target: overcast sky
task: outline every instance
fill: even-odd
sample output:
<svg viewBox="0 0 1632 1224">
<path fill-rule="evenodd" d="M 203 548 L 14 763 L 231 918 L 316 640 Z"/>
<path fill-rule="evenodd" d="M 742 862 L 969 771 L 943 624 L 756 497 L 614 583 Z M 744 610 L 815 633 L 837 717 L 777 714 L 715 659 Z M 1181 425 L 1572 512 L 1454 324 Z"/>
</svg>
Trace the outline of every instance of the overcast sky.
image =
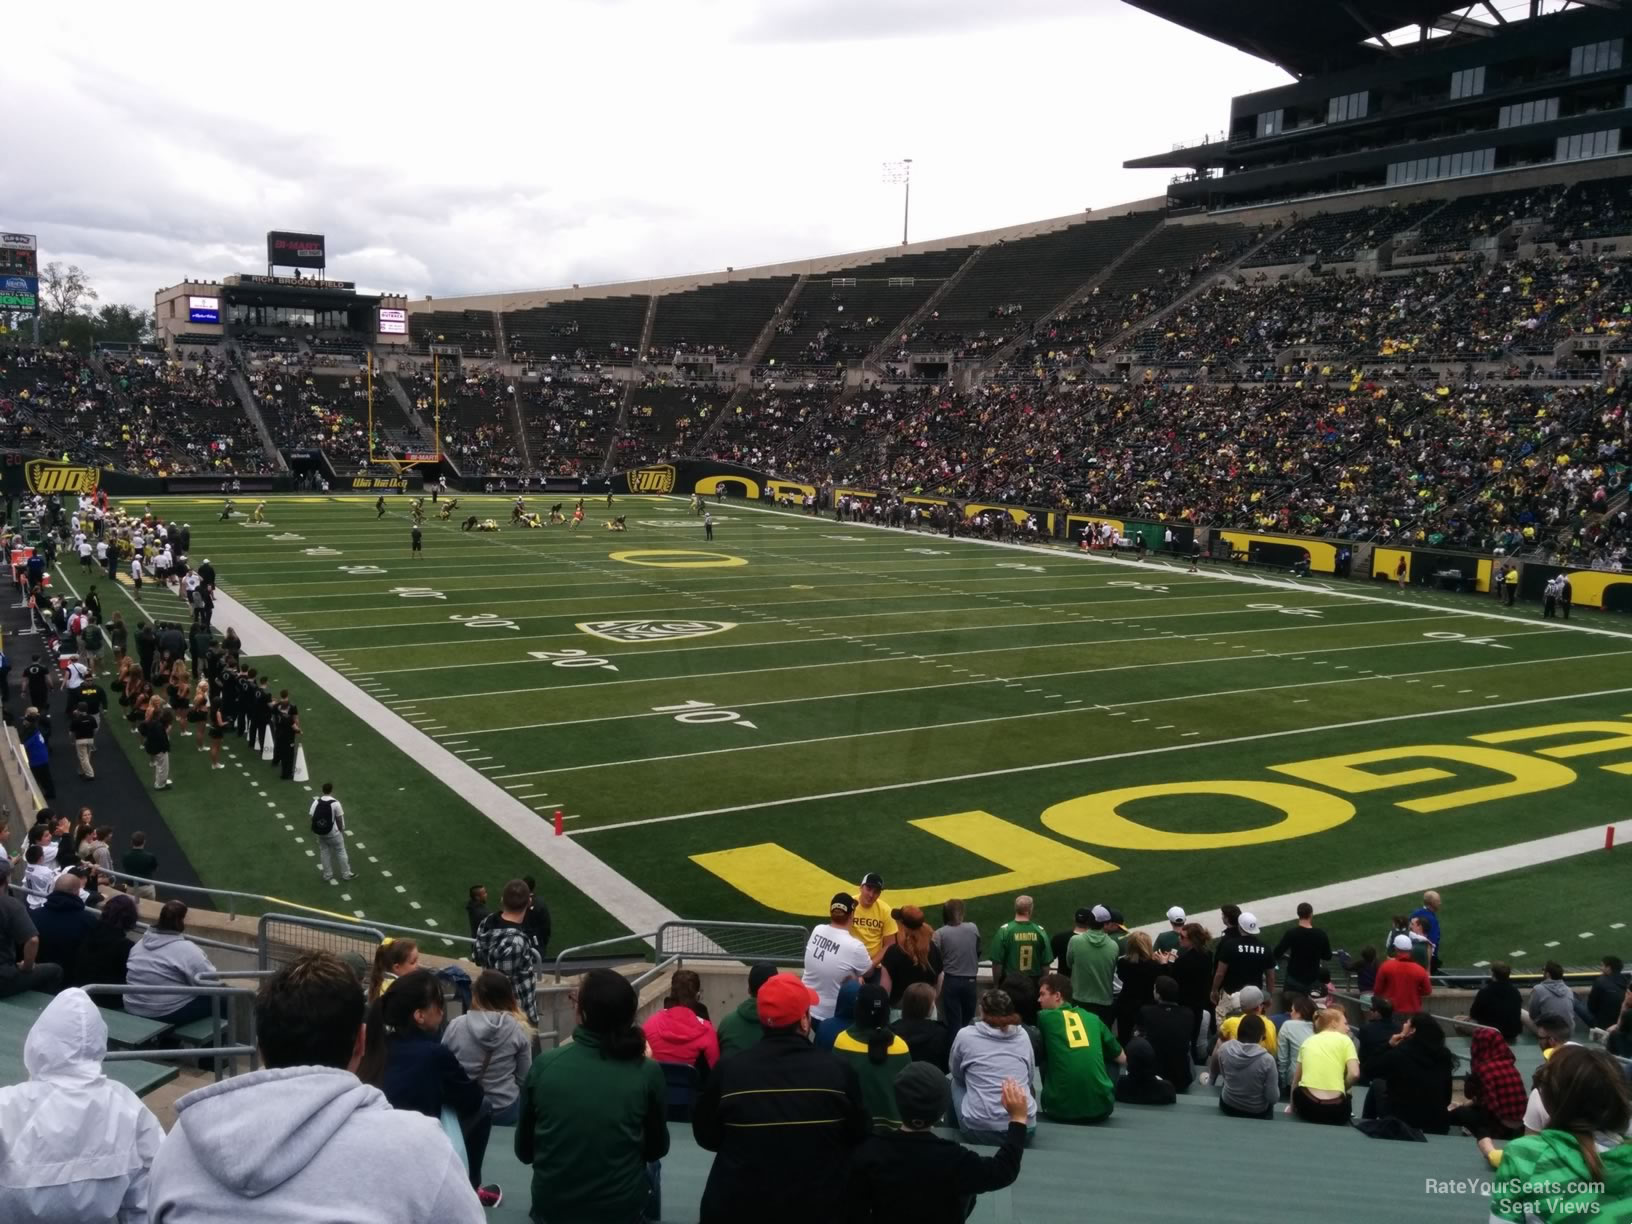
<svg viewBox="0 0 1632 1224">
<path fill-rule="evenodd" d="M 900 239 L 901 188 L 881 183 L 882 161 L 913 157 L 913 240 L 1018 223 L 1160 194 L 1168 172 L 1121 170 L 1121 163 L 1224 128 L 1230 96 L 1286 82 L 1284 72 L 1111 0 L 548 0 L 544 3 L 274 4 L 175 10 L 91 0 L 8 11 L 4 75 L 14 107 L 0 151 L 0 228 L 39 233 L 41 259 L 81 264 L 108 300 L 151 307 L 153 290 L 185 278 L 258 270 L 270 227 L 326 233 L 331 276 L 417 296 L 535 288 L 701 271 L 883 246 Z"/>
</svg>

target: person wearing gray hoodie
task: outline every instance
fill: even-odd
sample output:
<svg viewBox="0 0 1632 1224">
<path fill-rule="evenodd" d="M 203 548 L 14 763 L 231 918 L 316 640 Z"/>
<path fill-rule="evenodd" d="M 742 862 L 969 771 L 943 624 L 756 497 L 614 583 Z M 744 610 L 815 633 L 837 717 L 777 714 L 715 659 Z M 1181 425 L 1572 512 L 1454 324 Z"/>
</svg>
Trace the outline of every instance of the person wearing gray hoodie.
<svg viewBox="0 0 1632 1224">
<path fill-rule="evenodd" d="M 1269 1119 L 1279 1098 L 1278 1070 L 1275 1057 L 1260 1044 L 1265 1034 L 1264 1019 L 1256 1013 L 1248 1013 L 1241 1018 L 1234 1039 L 1220 1042 L 1209 1060 L 1209 1067 L 1220 1088 L 1220 1111 L 1233 1116 Z"/>
<path fill-rule="evenodd" d="M 479 1224 L 485 1215 L 462 1164 L 438 1122 L 416 1112 L 392 1110 L 380 1091 L 359 1081 L 353 1073 L 362 1056 L 365 1036 L 362 984 L 350 967 L 331 953 L 311 952 L 263 983 L 254 1010 L 264 1069 L 218 1082 L 183 1096 L 176 1104 L 176 1121 L 152 1165 L 148 1198 L 149 1217 L 170 1224 L 282 1224 L 297 1220 L 342 1220 L 350 1224 Z"/>
<path fill-rule="evenodd" d="M 1550 1017 L 1559 1019 L 1573 1029 L 1575 1021 L 1576 996 L 1573 991 L 1563 980 L 1564 969 L 1557 961 L 1548 961 L 1544 968 L 1544 977 L 1533 989 L 1529 997 L 1526 1010 L 1532 1025 Z"/>
<path fill-rule="evenodd" d="M 513 1126 L 519 1118 L 521 1088 L 532 1062 L 531 1037 L 509 978 L 497 970 L 483 970 L 473 985 L 474 1009 L 454 1019 L 443 1033 L 442 1041 L 455 1055 L 463 1069 L 482 1089 L 495 1126 Z"/>
<path fill-rule="evenodd" d="M 215 972 L 213 965 L 198 946 L 184 937 L 186 904 L 177 899 L 165 903 L 156 923 L 131 950 L 127 963 L 126 984 L 131 987 L 151 987 L 151 990 L 133 991 L 125 995 L 125 1010 L 133 1015 L 160 1020 L 179 1026 L 208 1018 L 213 1010 L 208 996 L 189 996 L 158 988 L 200 984 L 201 975 Z"/>
<path fill-rule="evenodd" d="M 949 1058 L 954 1113 L 965 1143 L 1000 1144 L 1011 1120 L 1001 1098 L 1005 1080 L 1016 1080 L 1025 1087 L 1028 1098 L 1027 1131 L 1036 1130 L 1037 1103 L 1032 1088 L 1036 1066 L 1033 1045 L 1015 1010 L 1011 996 L 1002 989 L 989 989 L 980 997 L 981 1020 L 960 1030 L 954 1038 Z"/>
</svg>

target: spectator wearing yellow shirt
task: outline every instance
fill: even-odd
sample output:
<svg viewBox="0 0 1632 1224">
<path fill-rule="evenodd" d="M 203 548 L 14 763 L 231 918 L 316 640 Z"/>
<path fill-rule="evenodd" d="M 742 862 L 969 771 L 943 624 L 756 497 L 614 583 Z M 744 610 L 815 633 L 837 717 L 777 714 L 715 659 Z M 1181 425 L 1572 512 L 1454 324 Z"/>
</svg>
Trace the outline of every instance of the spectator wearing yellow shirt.
<svg viewBox="0 0 1632 1224">
<path fill-rule="evenodd" d="M 890 987 L 888 976 L 880 963 L 886 949 L 895 942 L 897 923 L 890 910 L 881 899 L 883 884 L 881 876 L 875 872 L 869 872 L 863 878 L 858 889 L 858 903 L 851 920 L 851 932 L 863 945 L 872 961 L 879 982 L 887 991 Z M 870 972 L 866 980 L 875 980 Z"/>
<path fill-rule="evenodd" d="M 1236 1031 L 1245 1015 L 1256 1014 L 1262 1018 L 1265 1032 L 1259 1042 L 1272 1057 L 1278 1053 L 1278 1043 L 1276 1027 L 1268 1015 L 1264 1014 L 1265 998 L 1263 991 L 1259 987 L 1248 986 L 1239 991 L 1238 1000 L 1241 1011 L 1224 1018 L 1219 1027 L 1219 1041 L 1234 1040 Z"/>
</svg>

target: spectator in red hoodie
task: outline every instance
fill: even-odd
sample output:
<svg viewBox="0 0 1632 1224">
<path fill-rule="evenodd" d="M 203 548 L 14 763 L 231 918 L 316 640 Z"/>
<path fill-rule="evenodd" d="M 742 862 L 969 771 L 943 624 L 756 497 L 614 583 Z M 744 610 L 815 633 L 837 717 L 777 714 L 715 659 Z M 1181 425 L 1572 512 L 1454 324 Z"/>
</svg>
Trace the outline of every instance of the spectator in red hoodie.
<svg viewBox="0 0 1632 1224">
<path fill-rule="evenodd" d="M 1433 993 L 1429 972 L 1412 956 L 1412 941 L 1408 935 L 1399 935 L 1393 941 L 1393 954 L 1389 960 L 1379 967 L 1372 994 L 1389 999 L 1396 1014 L 1407 1015 L 1422 1011 L 1422 1001 Z"/>
<path fill-rule="evenodd" d="M 696 1066 L 700 1076 L 705 1075 L 718 1062 L 720 1054 L 716 1030 L 700 1011 L 700 978 L 694 971 L 681 969 L 675 972 L 671 985 L 671 992 L 662 1011 L 644 1022 L 643 1027 L 653 1058 L 660 1063 L 676 1063 Z"/>
</svg>

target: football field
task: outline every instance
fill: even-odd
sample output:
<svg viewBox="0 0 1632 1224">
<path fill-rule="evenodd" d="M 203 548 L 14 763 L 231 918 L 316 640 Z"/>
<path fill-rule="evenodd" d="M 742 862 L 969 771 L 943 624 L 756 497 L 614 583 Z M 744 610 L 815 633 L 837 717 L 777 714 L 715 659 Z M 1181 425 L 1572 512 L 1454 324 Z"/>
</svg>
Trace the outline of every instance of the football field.
<svg viewBox="0 0 1632 1224">
<path fill-rule="evenodd" d="M 885 530 L 742 505 L 712 503 L 713 541 L 682 498 L 588 499 L 584 526 L 508 527 L 510 498 L 466 497 L 451 522 L 427 517 L 422 555 L 411 554 L 407 497 L 390 497 L 380 519 L 370 498 L 269 498 L 265 526 L 216 522 L 220 501 L 172 499 L 154 509 L 192 521 L 194 559 L 211 558 L 227 594 L 535 814 L 542 835 L 559 809 L 567 836 L 659 904 L 685 917 L 806 922 L 868 870 L 883 874 L 889 901 L 931 907 L 960 895 L 987 932 L 1006 917 L 1013 894 L 1030 891 L 1051 930 L 1081 905 L 1104 901 L 1141 925 L 1178 903 L 1193 912 L 1263 899 L 1266 926 L 1311 891 L 1339 943 L 1380 943 L 1391 908 L 1427 885 L 1444 883 L 1447 960 L 1588 961 L 1618 945 L 1632 908 L 1627 852 L 1580 851 L 1623 814 L 1632 776 L 1632 625 L 1588 610 L 1567 625 L 1487 598 L 1263 575 L 1188 573 L 1184 567 Z M 269 795 L 278 827 L 221 839 L 220 791 L 256 766 L 190 779 L 160 802 L 209 883 L 245 887 L 246 870 L 289 879 L 284 895 L 383 918 L 462 930 L 465 885 L 496 885 L 537 860 L 427 769 L 424 753 L 277 660 L 276 683 L 299 689 L 313 782 L 333 777 L 355 811 L 365 863 L 377 845 L 394 866 L 363 874 L 340 903 L 316 880 L 304 824 Z M 557 948 L 621 929 L 566 880 L 558 880 Z M 502 525 L 494 534 L 458 529 L 471 510 Z M 627 533 L 604 527 L 611 514 L 627 515 Z"/>
</svg>

